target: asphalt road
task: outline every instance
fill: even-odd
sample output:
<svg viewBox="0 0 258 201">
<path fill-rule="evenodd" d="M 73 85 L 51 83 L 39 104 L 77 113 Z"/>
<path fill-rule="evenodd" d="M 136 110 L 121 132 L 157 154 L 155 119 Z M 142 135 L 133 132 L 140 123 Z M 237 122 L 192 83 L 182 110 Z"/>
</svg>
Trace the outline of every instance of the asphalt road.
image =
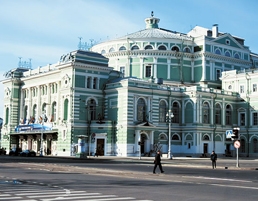
<svg viewBox="0 0 258 201">
<path fill-rule="evenodd" d="M 231 159 L 222 159 L 218 161 L 218 169 L 212 170 L 209 160 L 201 159 L 187 159 L 163 160 L 163 166 L 166 174 L 152 174 L 153 163 L 151 158 L 143 158 L 140 160 L 136 158 L 126 158 L 102 157 L 86 159 L 60 158 L 46 157 L 26 158 L 18 157 L 0 156 L 0 200 L 84 200 L 151 200 L 155 201 L 178 200 L 234 200 L 238 201 L 247 200 L 258 200 L 258 179 L 257 160 L 240 160 L 240 168 L 235 168 L 235 160 Z"/>
</svg>

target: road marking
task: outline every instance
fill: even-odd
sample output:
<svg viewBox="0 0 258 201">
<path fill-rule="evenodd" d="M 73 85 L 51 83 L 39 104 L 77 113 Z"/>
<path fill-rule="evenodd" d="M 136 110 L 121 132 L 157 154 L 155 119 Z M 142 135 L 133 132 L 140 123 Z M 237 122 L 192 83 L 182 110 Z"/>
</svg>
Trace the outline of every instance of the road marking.
<svg viewBox="0 0 258 201">
<path fill-rule="evenodd" d="M 258 187 L 254 187 L 240 186 L 229 185 L 217 184 L 211 184 L 209 185 L 218 186 L 224 187 L 237 188 L 248 189 L 252 189 L 257 190 L 258 188 Z"/>
<path fill-rule="evenodd" d="M 182 177 L 189 178 L 195 178 L 199 179 L 212 180 L 228 181 L 238 182 L 251 183 L 252 183 L 252 181 L 244 180 L 230 179 L 219 178 L 207 177 L 197 176 L 199 177 L 193 176 L 184 176 Z"/>
</svg>

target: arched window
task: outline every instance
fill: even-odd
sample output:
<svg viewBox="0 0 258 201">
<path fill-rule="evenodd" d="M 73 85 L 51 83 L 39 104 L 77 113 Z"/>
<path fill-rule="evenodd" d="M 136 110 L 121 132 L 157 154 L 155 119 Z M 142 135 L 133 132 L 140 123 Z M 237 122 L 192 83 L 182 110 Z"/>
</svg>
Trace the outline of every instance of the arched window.
<svg viewBox="0 0 258 201">
<path fill-rule="evenodd" d="M 231 55 L 229 51 L 226 51 L 225 54 L 225 56 L 230 57 L 231 57 Z"/>
<path fill-rule="evenodd" d="M 193 111 L 193 105 L 189 102 L 188 102 L 185 107 L 185 112 L 186 110 L 187 115 L 185 115 L 185 123 L 193 123 L 193 118 L 194 112 L 193 114 L 194 109 Z"/>
<path fill-rule="evenodd" d="M 113 47 L 109 49 L 109 53 L 116 51 L 115 50 Z"/>
<path fill-rule="evenodd" d="M 216 49 L 215 52 L 215 54 L 221 55 L 221 53 L 220 49 Z"/>
<path fill-rule="evenodd" d="M 167 50 L 166 46 L 162 45 L 161 44 L 158 48 L 158 50 Z"/>
<path fill-rule="evenodd" d="M 239 59 L 240 59 L 240 57 L 238 53 L 235 53 L 234 56 L 234 58 Z"/>
<path fill-rule="evenodd" d="M 225 115 L 226 120 L 225 124 L 228 125 L 232 125 L 232 109 L 230 105 L 228 105 L 226 106 Z"/>
<path fill-rule="evenodd" d="M 5 113 L 5 124 L 8 125 L 9 123 L 9 107 L 7 107 Z"/>
<path fill-rule="evenodd" d="M 46 114 L 46 103 L 43 103 L 42 108 L 42 113 L 45 114 Z"/>
<path fill-rule="evenodd" d="M 217 124 L 221 124 L 221 106 L 218 104 L 216 104 L 215 109 L 215 123 Z"/>
<path fill-rule="evenodd" d="M 126 51 L 126 50 L 125 46 L 121 46 L 119 49 L 119 51 Z"/>
<path fill-rule="evenodd" d="M 68 99 L 65 99 L 64 104 L 64 113 L 63 120 L 68 120 L 68 110 L 69 106 L 68 108 L 69 104 L 67 103 L 69 103 Z"/>
<path fill-rule="evenodd" d="M 150 45 L 147 45 L 145 48 L 145 50 L 149 50 L 154 48 Z"/>
<path fill-rule="evenodd" d="M 166 116 L 167 106 L 165 101 L 163 99 L 161 102 L 160 100 L 159 109 L 159 122 L 166 122 Z"/>
<path fill-rule="evenodd" d="M 134 50 L 139 50 L 139 47 L 137 45 L 133 45 L 135 46 L 132 46 L 131 50 L 133 51 Z"/>
<path fill-rule="evenodd" d="M 88 115 L 89 119 L 87 120 L 96 120 L 96 116 L 97 118 L 96 113 L 96 101 L 94 99 L 90 99 L 89 101 L 88 99 L 87 105 L 88 111 Z"/>
<path fill-rule="evenodd" d="M 105 54 L 106 52 L 107 51 L 103 50 L 102 49 L 101 54 Z"/>
<path fill-rule="evenodd" d="M 178 135 L 176 134 L 175 133 L 172 137 L 172 140 L 175 141 L 179 141 L 180 140 Z"/>
<path fill-rule="evenodd" d="M 191 51 L 189 47 L 185 47 L 187 48 L 184 48 L 184 52 L 189 53 L 191 53 Z"/>
<path fill-rule="evenodd" d="M 174 46 L 170 49 L 173 51 L 179 52 L 179 48 L 176 46 Z"/>
<path fill-rule="evenodd" d="M 56 121 L 56 102 L 53 102 L 51 110 L 51 120 L 49 121 L 54 122 Z"/>
<path fill-rule="evenodd" d="M 174 102 L 172 106 L 172 112 L 174 117 L 172 119 L 172 123 L 179 123 L 179 106 L 178 102 Z"/>
<path fill-rule="evenodd" d="M 146 106 L 145 102 L 143 98 L 140 98 L 137 102 L 137 121 L 143 122 L 146 121 Z"/>
<path fill-rule="evenodd" d="M 209 119 L 210 115 L 210 111 L 209 104 L 206 102 L 204 102 L 203 105 L 203 123 L 207 123 L 205 124 L 210 123 L 210 117 Z"/>
<path fill-rule="evenodd" d="M 33 109 L 33 117 L 36 118 L 37 118 L 37 106 L 38 105 L 34 104 Z"/>
<path fill-rule="evenodd" d="M 205 141 L 209 141 L 210 139 L 208 135 L 206 133 L 203 137 L 204 142 Z"/>
</svg>

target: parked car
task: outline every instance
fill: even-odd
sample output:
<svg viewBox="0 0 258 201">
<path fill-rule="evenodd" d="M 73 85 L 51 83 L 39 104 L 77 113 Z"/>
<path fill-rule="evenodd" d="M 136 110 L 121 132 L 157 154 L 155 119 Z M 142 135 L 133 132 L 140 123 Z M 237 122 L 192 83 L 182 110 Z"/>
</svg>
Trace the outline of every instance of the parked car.
<svg viewBox="0 0 258 201">
<path fill-rule="evenodd" d="M 4 148 L 0 148 L 0 155 L 6 155 L 6 150 Z"/>
<path fill-rule="evenodd" d="M 21 152 L 20 151 L 20 156 L 26 156 L 29 157 L 27 156 L 35 157 L 36 156 L 36 152 L 32 150 L 25 150 Z"/>
<path fill-rule="evenodd" d="M 21 148 L 14 148 L 9 151 L 9 156 L 18 156 L 21 151 L 22 151 Z"/>
</svg>

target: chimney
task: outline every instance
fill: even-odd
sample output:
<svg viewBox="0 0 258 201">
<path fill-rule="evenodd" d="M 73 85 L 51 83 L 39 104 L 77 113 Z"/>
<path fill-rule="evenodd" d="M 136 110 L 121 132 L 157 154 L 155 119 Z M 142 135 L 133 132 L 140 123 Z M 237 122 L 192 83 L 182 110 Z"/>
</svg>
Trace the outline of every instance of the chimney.
<svg viewBox="0 0 258 201">
<path fill-rule="evenodd" d="M 212 37 L 214 38 L 218 37 L 218 24 L 214 24 L 212 28 Z"/>
</svg>

